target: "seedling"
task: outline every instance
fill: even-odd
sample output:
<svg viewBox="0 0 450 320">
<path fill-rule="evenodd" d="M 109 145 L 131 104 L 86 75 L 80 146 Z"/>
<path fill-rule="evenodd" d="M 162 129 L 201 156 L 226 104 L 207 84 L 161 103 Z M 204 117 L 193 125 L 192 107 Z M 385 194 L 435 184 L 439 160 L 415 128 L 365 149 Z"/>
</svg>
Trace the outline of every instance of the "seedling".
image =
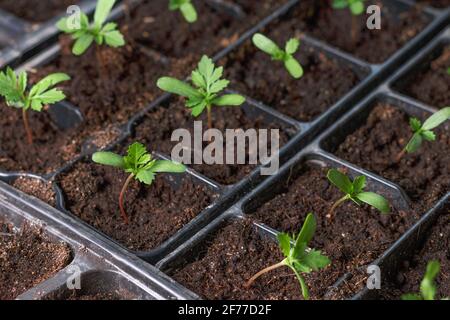
<svg viewBox="0 0 450 320">
<path fill-rule="evenodd" d="M 413 132 L 413 136 L 412 137 L 406 146 L 399 154 L 397 157 L 397 162 L 399 162 L 403 156 L 407 153 L 414 153 L 419 149 L 423 142 L 423 140 L 432 141 L 436 141 L 436 135 L 432 130 L 436 128 L 442 124 L 446 121 L 450 119 L 450 107 L 446 107 L 435 113 L 431 116 L 422 124 L 421 121 L 416 118 L 410 118 L 410 126 Z"/>
<path fill-rule="evenodd" d="M 33 135 L 28 121 L 27 112 L 30 109 L 40 113 L 45 105 L 50 105 L 65 99 L 64 93 L 53 86 L 64 81 L 70 80 L 69 76 L 63 73 L 56 73 L 47 76 L 34 85 L 28 93 L 26 92 L 27 86 L 27 74 L 24 70 L 17 76 L 15 72 L 9 67 L 8 67 L 5 72 L 0 72 L 0 95 L 4 97 L 8 106 L 14 107 L 22 110 L 22 116 L 25 129 L 27 136 L 27 140 L 30 145 L 33 144 Z"/>
<path fill-rule="evenodd" d="M 329 218 L 333 218 L 335 210 L 346 201 L 350 200 L 354 202 L 359 206 L 365 203 L 377 209 L 382 213 L 385 214 L 389 213 L 390 209 L 388 201 L 382 196 L 372 192 L 365 192 L 363 191 L 366 185 L 366 176 L 359 176 L 355 178 L 353 183 L 348 176 L 335 169 L 328 170 L 327 179 L 342 192 L 346 195 L 334 203 L 327 216 Z"/>
<path fill-rule="evenodd" d="M 436 288 L 435 280 L 438 275 L 440 271 L 440 263 L 437 261 L 430 261 L 427 265 L 426 271 L 423 279 L 420 285 L 420 293 L 416 294 L 415 293 L 407 294 L 402 295 L 401 300 L 436 300 L 437 286 Z M 445 298 L 442 300 L 447 300 L 450 298 Z"/>
<path fill-rule="evenodd" d="M 448 67 L 447 70 L 447 74 L 450 75 L 450 67 Z"/>
<path fill-rule="evenodd" d="M 70 21 L 69 18 L 63 18 L 58 21 L 57 25 L 58 29 L 65 33 L 72 35 L 72 38 L 76 40 L 72 49 L 73 54 L 78 56 L 84 54 L 94 41 L 100 46 L 104 44 L 114 48 L 120 47 L 126 44 L 123 35 L 117 28 L 117 24 L 113 22 L 105 23 L 108 16 L 113 8 L 115 0 L 98 0 L 93 23 L 91 24 L 87 15 L 81 11 L 79 25 L 74 24 L 74 21 Z"/>
<path fill-rule="evenodd" d="M 304 71 L 300 63 L 293 56 L 298 50 L 300 43 L 299 39 L 292 38 L 288 40 L 285 46 L 285 49 L 283 50 L 273 41 L 267 37 L 257 32 L 252 39 L 253 43 L 257 48 L 271 56 L 273 61 L 282 61 L 285 67 L 292 77 L 298 79 L 302 77 L 304 73 Z"/>
<path fill-rule="evenodd" d="M 129 175 L 124 184 L 119 196 L 119 205 L 121 214 L 125 224 L 130 223 L 124 207 L 124 197 L 127 189 L 132 180 L 135 179 L 138 181 L 147 185 L 151 185 L 154 180 L 157 173 L 183 173 L 186 169 L 184 165 L 166 160 L 157 160 L 153 159 L 151 154 L 147 152 L 146 148 L 143 144 L 135 142 L 128 147 L 127 154 L 125 157 L 111 152 L 97 152 L 93 154 L 92 159 L 95 163 L 115 167 L 124 170 Z"/>
<path fill-rule="evenodd" d="M 240 106 L 246 101 L 243 96 L 235 94 L 229 94 L 219 95 L 229 84 L 228 80 L 222 79 L 223 71 L 223 67 L 216 68 L 210 58 L 204 55 L 198 65 L 198 68 L 192 72 L 191 76 L 192 82 L 196 88 L 186 83 L 176 79 L 168 77 L 160 78 L 157 82 L 157 86 L 162 90 L 188 98 L 186 103 L 186 107 L 192 110 L 192 115 L 197 118 L 206 108 L 208 120 L 208 127 L 212 129 L 212 121 L 211 112 L 212 106 Z"/>
<path fill-rule="evenodd" d="M 186 21 L 190 23 L 197 21 L 197 12 L 191 0 L 170 0 L 169 7 L 170 11 L 180 10 Z"/>
<path fill-rule="evenodd" d="M 365 0 L 333 0 L 332 5 L 333 9 L 344 9 L 348 8 L 350 10 L 352 17 L 352 29 L 351 34 L 353 41 L 354 41 L 356 37 L 356 33 L 357 23 L 356 17 L 362 15 L 365 11 L 365 3 L 364 5 Z"/>
<path fill-rule="evenodd" d="M 262 270 L 253 276 L 245 285 L 246 288 L 251 287 L 256 280 L 261 276 L 273 270 L 283 267 L 289 267 L 295 274 L 301 286 L 302 294 L 305 299 L 309 299 L 309 291 L 302 273 L 310 274 L 313 271 L 318 271 L 324 268 L 330 264 L 329 258 L 321 254 L 321 251 L 308 248 L 308 245 L 312 239 L 316 230 L 317 223 L 313 214 L 309 213 L 298 235 L 291 236 L 285 233 L 280 233 L 277 237 L 280 249 L 285 258 L 280 262 Z"/>
</svg>

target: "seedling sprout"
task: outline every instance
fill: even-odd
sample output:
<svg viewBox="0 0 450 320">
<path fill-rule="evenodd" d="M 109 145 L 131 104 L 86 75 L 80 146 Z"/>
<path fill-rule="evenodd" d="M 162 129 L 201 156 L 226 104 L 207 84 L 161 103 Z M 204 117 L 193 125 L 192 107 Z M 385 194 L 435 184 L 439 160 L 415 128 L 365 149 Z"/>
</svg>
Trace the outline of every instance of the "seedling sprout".
<svg viewBox="0 0 450 320">
<path fill-rule="evenodd" d="M 361 15 L 364 13 L 365 9 L 365 3 L 364 5 L 365 0 L 333 0 L 332 5 L 333 9 L 344 9 L 348 8 L 349 9 L 352 16 L 352 27 L 351 34 L 353 41 L 354 41 L 356 37 L 356 33 L 357 23 L 356 17 Z"/>
<path fill-rule="evenodd" d="M 335 210 L 346 201 L 350 200 L 354 202 L 359 206 L 365 203 L 379 210 L 381 213 L 386 214 L 391 210 L 388 201 L 383 197 L 373 192 L 365 192 L 363 191 L 366 186 L 366 176 L 359 176 L 355 178 L 353 183 L 348 176 L 335 169 L 328 170 L 327 179 L 342 192 L 346 195 L 335 202 L 329 211 L 327 217 L 331 219 L 334 215 Z"/>
<path fill-rule="evenodd" d="M 15 72 L 9 67 L 8 67 L 5 72 L 0 72 L 0 95 L 4 97 L 7 105 L 15 108 L 22 109 L 22 116 L 25 129 L 27 136 L 27 140 L 30 145 L 33 144 L 33 134 L 28 122 L 27 111 L 30 109 L 40 113 L 45 105 L 50 105 L 65 99 L 65 94 L 54 86 L 64 81 L 70 80 L 69 76 L 63 73 L 57 73 L 51 74 L 41 80 L 37 83 L 27 92 L 27 74 L 24 70 L 17 76 Z"/>
<path fill-rule="evenodd" d="M 197 19 L 197 12 L 191 0 L 170 0 L 169 7 L 170 11 L 180 10 L 180 11 L 187 22 L 192 23 L 193 23 L 198 20 Z"/>
<path fill-rule="evenodd" d="M 125 224 L 130 223 L 124 207 L 124 197 L 127 189 L 132 180 L 134 179 L 147 185 L 151 185 L 154 180 L 157 173 L 183 173 L 186 169 L 184 165 L 166 160 L 157 160 L 153 159 L 151 154 L 147 152 L 145 147 L 142 143 L 135 142 L 128 147 L 127 154 L 126 156 L 121 156 L 112 152 L 97 152 L 93 154 L 92 159 L 95 163 L 115 167 L 121 169 L 129 174 L 123 186 L 119 196 L 119 205 L 121 214 Z"/>
<path fill-rule="evenodd" d="M 304 71 L 301 65 L 293 56 L 298 50 L 300 43 L 299 39 L 292 38 L 288 40 L 285 46 L 285 50 L 280 49 L 277 44 L 267 37 L 259 33 L 258 33 L 253 36 L 252 40 L 254 45 L 262 51 L 266 53 L 271 56 L 273 61 L 282 61 L 285 67 L 292 77 L 298 79 L 302 77 L 304 73 Z"/>
<path fill-rule="evenodd" d="M 311 241 L 315 232 L 317 223 L 313 214 L 309 213 L 298 235 L 291 236 L 285 233 L 281 233 L 277 236 L 280 249 L 285 258 L 280 262 L 262 270 L 253 276 L 245 285 L 246 288 L 250 288 L 259 277 L 273 270 L 283 267 L 289 267 L 295 274 L 301 286 L 302 294 L 305 299 L 309 299 L 309 290 L 302 273 L 310 273 L 324 268 L 330 264 L 330 259 L 317 250 L 308 248 L 308 245 Z"/>
<path fill-rule="evenodd" d="M 416 294 L 417 293 L 405 294 L 401 296 L 402 300 L 436 300 L 437 288 L 435 282 L 435 280 L 438 275 L 440 271 L 440 263 L 437 261 L 430 261 L 427 265 L 426 271 L 423 279 L 420 285 L 420 293 Z M 445 298 L 442 300 L 447 300 L 450 298 Z"/>
</svg>

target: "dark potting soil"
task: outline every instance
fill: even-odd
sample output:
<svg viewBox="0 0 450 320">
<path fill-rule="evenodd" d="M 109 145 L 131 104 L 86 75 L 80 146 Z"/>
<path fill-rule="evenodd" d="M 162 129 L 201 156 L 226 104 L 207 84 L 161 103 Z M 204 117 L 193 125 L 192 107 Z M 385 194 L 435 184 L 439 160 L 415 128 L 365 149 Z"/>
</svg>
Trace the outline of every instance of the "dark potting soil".
<svg viewBox="0 0 450 320">
<path fill-rule="evenodd" d="M 42 231 L 32 226 L 24 225 L 20 231 L 16 231 L 12 226 L 0 219 L 0 300 L 12 300 L 29 289 L 50 278 L 59 271 L 69 264 L 71 260 L 71 251 L 67 244 L 50 241 Z"/>
<path fill-rule="evenodd" d="M 424 211 L 429 209 L 444 195 L 450 190 L 450 127 L 448 122 L 435 130 L 438 138 L 433 142 L 424 142 L 417 152 L 403 156 L 399 164 L 396 160 L 397 156 L 405 146 L 413 134 L 409 125 L 409 115 L 400 109 L 388 104 L 379 103 L 374 108 L 364 124 L 353 133 L 346 137 L 345 141 L 336 149 L 336 155 L 350 162 L 375 173 L 401 186 L 409 196 L 419 211 Z M 425 119 L 430 115 L 424 115 Z"/>
<path fill-rule="evenodd" d="M 274 61 L 266 54 L 256 49 L 251 42 L 247 43 L 228 55 L 222 62 L 225 66 L 225 77 L 231 81 L 231 88 L 254 99 L 258 100 L 271 107 L 275 108 L 282 113 L 304 122 L 311 121 L 326 111 L 343 96 L 351 90 L 361 79 L 346 65 L 326 56 L 321 52 L 311 47 L 305 46 L 302 42 L 300 48 L 295 56 L 304 68 L 304 76 L 298 80 L 291 77 L 284 67 L 283 63 Z M 295 20 L 288 20 L 275 27 L 269 36 L 281 46 L 293 35 L 287 29 L 299 23 Z"/>
<path fill-rule="evenodd" d="M 145 251 L 157 247 L 183 227 L 214 201 L 216 195 L 205 187 L 191 182 L 187 179 L 183 179 L 179 187 L 172 187 L 163 174 L 159 175 L 150 187 L 133 180 L 125 196 L 125 207 L 130 221 L 128 225 L 124 223 L 119 211 L 118 198 L 122 187 L 127 177 L 124 173 L 117 169 L 90 163 L 79 162 L 68 172 L 63 174 L 57 179 L 65 194 L 66 206 L 68 210 L 95 228 L 134 251 Z"/>
<path fill-rule="evenodd" d="M 56 196 L 52 186 L 51 182 L 47 182 L 37 179 L 26 177 L 20 177 L 13 181 L 12 186 L 21 191 L 28 194 L 33 196 L 47 203 L 52 206 L 56 206 Z"/>
<path fill-rule="evenodd" d="M 443 108 L 450 105 L 450 76 L 447 71 L 450 66 L 450 45 L 442 49 L 441 53 L 432 62 L 410 76 L 406 80 L 402 80 L 402 85 L 398 87 L 400 91 L 432 106 L 439 108 Z"/>
<path fill-rule="evenodd" d="M 296 23 L 292 25 L 292 29 L 291 34 L 303 31 L 356 56 L 371 63 L 382 63 L 411 39 L 417 35 L 426 26 L 429 21 L 421 12 L 420 8 L 412 8 L 408 11 L 399 13 L 393 10 L 388 4 L 391 1 L 370 1 L 364 2 L 368 5 L 374 4 L 379 5 L 382 9 L 381 30 L 369 30 L 367 27 L 367 20 L 370 16 L 364 14 L 353 19 L 349 9 L 335 10 L 331 8 L 331 0 L 327 1 L 306 0 L 301 2 L 291 14 L 291 16 Z M 352 23 L 356 26 L 352 29 Z M 354 37 L 352 35 L 354 29 Z"/>
<path fill-rule="evenodd" d="M 425 273 L 428 262 L 435 260 L 439 261 L 441 268 L 439 275 L 436 280 L 437 288 L 438 288 L 436 298 L 441 299 L 450 296 L 450 222 L 449 218 L 450 210 L 447 210 L 439 219 L 436 225 L 432 230 L 430 235 L 421 250 L 417 252 L 411 261 L 405 261 L 401 269 L 398 273 L 394 282 L 382 289 L 380 294 L 382 298 L 394 300 L 400 299 L 402 294 L 413 293 L 420 293 L 420 284 Z"/>
<path fill-rule="evenodd" d="M 0 9 L 7 11 L 27 21 L 39 23 L 40 22 L 44 22 L 53 18 L 58 15 L 64 14 L 67 8 L 72 5 L 76 4 L 80 1 L 74 0 L 4 0 L 0 0 Z"/>
<path fill-rule="evenodd" d="M 325 270 L 318 276 L 310 279 L 310 285 L 316 298 L 323 297 L 329 288 L 341 277 L 348 272 L 357 273 L 359 268 L 366 266 L 375 260 L 410 227 L 419 219 L 419 215 L 414 212 L 400 212 L 393 210 L 387 216 L 372 208 L 365 205 L 360 207 L 352 202 L 345 203 L 335 211 L 334 219 L 330 220 L 327 216 L 332 205 L 342 197 L 342 193 L 328 181 L 326 176 L 328 169 L 313 165 L 307 165 L 296 175 L 290 176 L 280 187 L 272 199 L 255 210 L 246 212 L 249 216 L 279 231 L 293 233 L 298 233 L 308 213 L 315 213 L 317 220 L 317 230 L 313 240 L 310 245 L 327 253 L 332 262 L 331 266 Z M 354 295 L 365 283 L 360 281 L 358 276 L 348 281 L 347 286 Z M 343 298 L 337 291 L 334 295 L 327 295 L 327 299 L 336 299 Z"/>
<path fill-rule="evenodd" d="M 189 289 L 206 299 L 229 300 L 268 300 L 301 299 L 301 290 L 298 282 L 290 269 L 286 268 L 280 268 L 264 275 L 257 280 L 252 287 L 248 289 L 244 288 L 244 284 L 255 274 L 265 268 L 281 261 L 283 257 L 276 243 L 260 235 L 255 229 L 250 220 L 244 220 L 231 223 L 218 231 L 198 252 L 189 253 L 189 257 L 182 268 L 170 271 L 171 276 Z M 320 276 L 321 272 L 316 274 L 306 275 L 306 282 L 310 285 L 311 278 Z M 316 297 L 316 291 L 314 287 L 310 286 L 312 297 Z"/>
<path fill-rule="evenodd" d="M 75 293 L 66 299 L 67 300 L 91 301 L 99 300 L 100 301 L 110 301 L 127 300 L 114 293 L 103 293 L 79 295 Z"/>
<path fill-rule="evenodd" d="M 422 4 L 426 4 L 436 8 L 444 8 L 450 6 L 450 0 L 416 0 L 416 2 Z"/>
<path fill-rule="evenodd" d="M 191 111 L 184 106 L 182 100 L 171 103 L 168 107 L 158 107 L 149 112 L 139 125 L 135 129 L 135 137 L 131 140 L 140 142 L 146 144 L 149 150 L 158 151 L 170 156 L 174 147 L 179 142 L 171 142 L 171 137 L 174 130 L 179 129 L 188 129 L 194 139 L 194 121 L 202 121 L 204 133 L 208 128 L 206 112 L 197 118 L 195 118 L 191 115 Z M 252 120 L 240 107 L 215 107 L 212 111 L 213 127 L 219 130 L 223 133 L 228 129 L 243 129 L 244 131 L 251 128 L 258 129 L 280 129 L 280 147 L 290 139 L 281 126 L 274 124 L 266 124 L 260 116 Z M 191 165 L 194 169 L 208 177 L 224 185 L 228 185 L 233 184 L 244 178 L 258 165 L 248 164 L 249 152 L 247 147 L 246 164 L 236 164 L 232 165 L 220 164 L 209 165 L 205 164 L 197 165 Z M 205 142 L 202 147 L 206 147 L 209 143 Z M 226 141 L 224 133 L 224 146 Z M 224 151 L 224 161 L 226 156 Z"/>
</svg>

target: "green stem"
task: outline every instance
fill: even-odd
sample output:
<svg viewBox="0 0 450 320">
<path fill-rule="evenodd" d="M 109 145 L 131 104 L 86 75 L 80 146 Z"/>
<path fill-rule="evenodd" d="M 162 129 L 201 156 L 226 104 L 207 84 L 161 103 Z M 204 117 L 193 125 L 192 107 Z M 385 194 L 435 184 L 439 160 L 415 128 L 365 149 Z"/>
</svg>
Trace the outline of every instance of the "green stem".
<svg viewBox="0 0 450 320">
<path fill-rule="evenodd" d="M 276 269 L 282 267 L 286 266 L 285 260 L 284 260 L 280 262 L 264 269 L 260 271 L 256 274 L 250 279 L 247 282 L 244 286 L 246 287 L 244 288 L 250 288 L 255 281 L 257 279 L 264 274 Z"/>
<path fill-rule="evenodd" d="M 119 204 L 120 210 L 122 217 L 124 220 L 125 224 L 128 224 L 129 222 L 129 221 L 128 217 L 124 208 L 124 196 L 127 189 L 134 176 L 133 174 L 130 174 L 123 186 L 119 196 Z"/>
<path fill-rule="evenodd" d="M 296 267 L 291 267 L 291 268 L 294 272 L 301 286 L 302 292 L 302 294 L 305 300 L 309 300 L 309 290 L 304 279 L 298 272 L 295 268 Z"/>
</svg>

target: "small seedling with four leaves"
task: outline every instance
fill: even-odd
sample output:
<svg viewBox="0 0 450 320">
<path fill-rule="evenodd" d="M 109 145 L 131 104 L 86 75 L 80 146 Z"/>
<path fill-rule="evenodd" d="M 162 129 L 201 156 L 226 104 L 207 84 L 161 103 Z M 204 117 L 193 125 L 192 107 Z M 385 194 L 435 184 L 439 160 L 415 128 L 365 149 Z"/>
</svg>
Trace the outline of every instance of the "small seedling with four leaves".
<svg viewBox="0 0 450 320">
<path fill-rule="evenodd" d="M 401 296 L 402 300 L 436 300 L 437 288 L 435 282 L 435 280 L 438 275 L 440 271 L 440 263 L 437 261 L 430 261 L 427 265 L 426 271 L 423 279 L 420 285 L 420 293 L 416 294 L 405 294 Z M 445 298 L 442 300 L 447 300 L 450 298 Z"/>
<path fill-rule="evenodd" d="M 192 115 L 197 118 L 206 108 L 208 120 L 208 127 L 212 129 L 212 119 L 211 112 L 212 106 L 240 106 L 246 101 L 243 96 L 235 94 L 229 94 L 219 95 L 229 84 L 229 80 L 222 79 L 223 71 L 223 67 L 215 67 L 211 59 L 204 55 L 198 65 L 198 68 L 192 72 L 191 77 L 192 81 L 196 88 L 182 81 L 173 78 L 167 77 L 160 78 L 157 82 L 157 86 L 162 90 L 187 98 L 186 107 L 192 110 Z"/>
<path fill-rule="evenodd" d="M 350 200 L 354 202 L 359 206 L 365 203 L 377 209 L 382 213 L 385 214 L 389 213 L 390 209 L 388 201 L 382 196 L 372 192 L 365 192 L 363 191 L 366 185 L 366 176 L 357 176 L 352 183 L 349 177 L 338 170 L 334 169 L 329 169 L 327 176 L 328 180 L 342 192 L 346 195 L 336 201 L 330 209 L 327 218 L 333 218 L 335 210 L 346 201 Z"/>
<path fill-rule="evenodd" d="M 33 135 L 28 121 L 27 112 L 30 109 L 40 113 L 45 105 L 50 105 L 65 99 L 65 94 L 54 86 L 64 81 L 70 80 L 69 76 L 63 73 L 59 73 L 51 74 L 41 80 L 37 83 L 27 92 L 27 74 L 24 70 L 17 76 L 13 69 L 8 67 L 5 72 L 0 72 L 0 95 L 4 97 L 8 106 L 22 109 L 22 117 L 29 145 L 33 144 Z"/>
<path fill-rule="evenodd" d="M 85 13 L 80 13 L 80 20 L 78 26 L 68 18 L 63 18 L 58 21 L 57 25 L 58 29 L 65 33 L 72 35 L 75 40 L 72 50 L 73 54 L 78 56 L 84 54 L 94 41 L 100 46 L 104 44 L 116 48 L 125 45 L 125 41 L 123 35 L 117 28 L 117 24 L 113 22 L 105 23 L 108 16 L 114 6 L 115 0 L 98 0 L 94 16 L 94 22 L 91 24 L 88 17 Z"/>
<path fill-rule="evenodd" d="M 197 12 L 191 0 L 170 0 L 169 4 L 169 8 L 171 11 L 180 10 L 180 11 L 187 22 L 192 23 L 196 21 L 197 21 Z"/>
<path fill-rule="evenodd" d="M 357 22 L 356 17 L 362 15 L 365 11 L 365 3 L 364 5 L 365 0 L 332 0 L 332 5 L 333 9 L 344 9 L 348 8 L 349 9 L 352 16 L 352 27 L 351 34 L 353 41 L 355 40 L 356 36 Z"/>
<path fill-rule="evenodd" d="M 292 77 L 298 79 L 302 77 L 304 73 L 303 67 L 301 65 L 293 56 L 298 50 L 300 43 L 299 39 L 292 38 L 288 40 L 285 46 L 285 50 L 280 49 L 277 44 L 267 37 L 257 32 L 252 39 L 253 43 L 257 48 L 271 56 L 273 61 L 282 61 L 285 67 Z"/>
<path fill-rule="evenodd" d="M 446 107 L 435 113 L 431 116 L 422 124 L 420 120 L 416 118 L 410 118 L 410 126 L 413 132 L 413 136 L 412 137 L 406 146 L 398 155 L 396 159 L 398 163 L 406 153 L 414 153 L 419 149 L 422 144 L 424 140 L 431 141 L 436 141 L 436 135 L 432 130 L 436 128 L 442 124 L 446 121 L 450 119 L 450 107 Z"/>
<path fill-rule="evenodd" d="M 253 276 L 245 285 L 246 288 L 251 287 L 256 280 L 261 276 L 273 270 L 283 267 L 289 267 L 295 274 L 301 286 L 302 294 L 305 299 L 309 299 L 309 291 L 302 273 L 310 273 L 324 268 L 330 264 L 330 260 L 319 251 L 317 250 L 308 248 L 308 245 L 311 241 L 316 230 L 317 223 L 314 214 L 308 214 L 301 230 L 297 236 L 292 236 L 292 237 L 285 233 L 280 233 L 277 238 L 278 238 L 279 246 L 285 258 L 280 262 L 262 270 Z"/>
<path fill-rule="evenodd" d="M 129 174 L 123 186 L 119 196 L 119 203 L 120 211 L 125 223 L 128 224 L 129 222 L 128 216 L 124 208 L 124 196 L 129 185 L 133 179 L 135 179 L 147 185 L 151 185 L 154 180 L 157 173 L 181 173 L 185 172 L 186 168 L 184 165 L 166 160 L 157 160 L 153 159 L 151 154 L 147 152 L 146 148 L 143 144 L 135 142 L 128 147 L 127 154 L 126 156 L 121 156 L 112 152 L 97 152 L 93 154 L 92 159 L 95 163 L 115 167 L 121 169 Z"/>
</svg>

